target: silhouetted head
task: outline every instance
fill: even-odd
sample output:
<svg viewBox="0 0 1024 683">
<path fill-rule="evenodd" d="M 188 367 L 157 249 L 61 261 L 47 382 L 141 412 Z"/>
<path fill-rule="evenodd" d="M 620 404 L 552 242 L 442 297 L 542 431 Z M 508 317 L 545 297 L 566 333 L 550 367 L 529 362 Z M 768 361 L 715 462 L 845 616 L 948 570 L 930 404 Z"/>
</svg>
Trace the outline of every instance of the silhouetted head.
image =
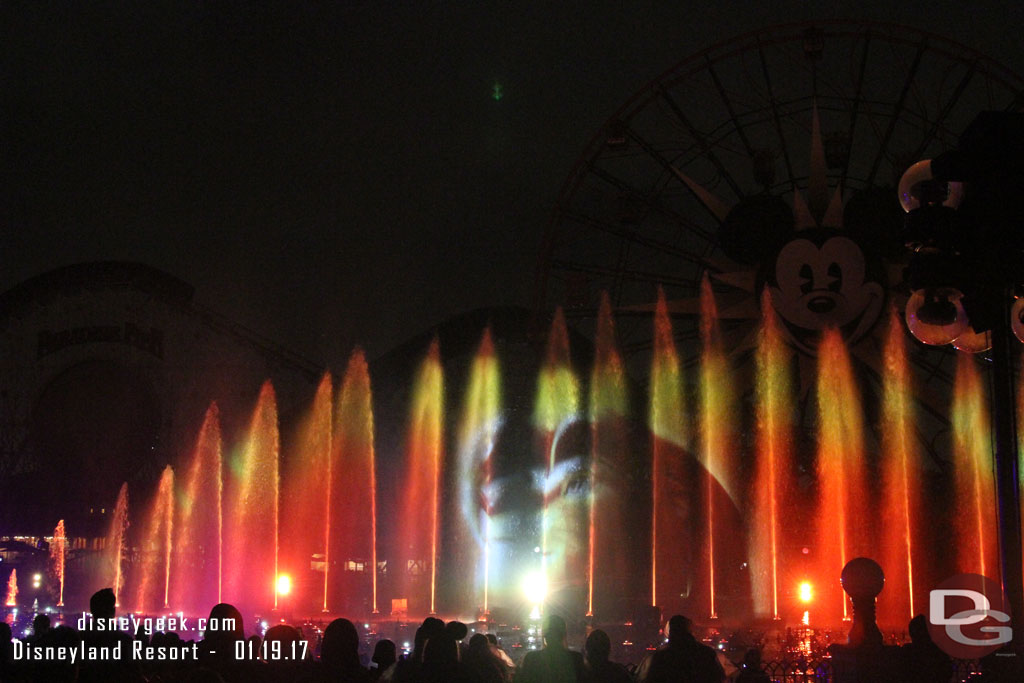
<svg viewBox="0 0 1024 683">
<path fill-rule="evenodd" d="M 931 643 L 932 640 L 928 631 L 926 618 L 922 613 L 912 618 L 909 622 L 908 629 L 912 642 L 916 644 Z"/>
<path fill-rule="evenodd" d="M 587 661 L 594 665 L 598 665 L 603 664 L 608 661 L 611 651 L 611 644 L 610 639 L 606 632 L 600 629 L 596 629 L 590 633 L 585 643 L 585 651 Z"/>
<path fill-rule="evenodd" d="M 414 639 L 414 648 L 411 657 L 413 662 L 423 662 L 424 645 L 431 637 L 444 632 L 445 627 L 444 622 L 437 618 L 427 617 L 416 631 Z"/>
<path fill-rule="evenodd" d="M 293 626 L 285 624 L 279 624 L 268 629 L 264 636 L 264 642 L 268 643 L 281 642 L 281 650 L 289 658 L 292 652 L 292 644 L 301 640 L 301 635 L 298 630 Z M 298 648 L 295 648 L 294 652 L 298 653 L 302 651 Z"/>
<path fill-rule="evenodd" d="M 448 634 L 443 631 L 430 637 L 426 642 L 424 647 L 423 660 L 424 664 L 452 664 L 458 662 L 458 647 L 456 641 Z"/>
<path fill-rule="evenodd" d="M 468 628 L 465 623 L 458 621 L 450 621 L 445 626 L 445 632 L 449 635 L 456 641 L 462 641 L 468 634 Z"/>
<path fill-rule="evenodd" d="M 32 627 L 34 635 L 41 636 L 50 630 L 51 624 L 49 616 L 45 614 L 37 614 L 33 620 Z"/>
<path fill-rule="evenodd" d="M 492 633 L 486 633 L 486 637 L 490 644 L 494 646 L 498 646 L 498 643 L 496 635 Z"/>
<path fill-rule="evenodd" d="M 564 646 L 567 638 L 567 627 L 563 618 L 555 614 L 551 614 L 545 619 L 543 627 L 543 636 L 548 646 L 559 645 Z"/>
<path fill-rule="evenodd" d="M 490 649 L 491 645 L 488 636 L 480 633 L 476 633 L 470 638 L 467 649 L 467 655 L 469 654 L 490 653 Z"/>
<path fill-rule="evenodd" d="M 105 619 L 114 618 L 116 613 L 116 597 L 112 588 L 103 588 L 92 595 L 89 602 L 91 614 L 96 618 L 100 618 Z"/>
<path fill-rule="evenodd" d="M 244 639 L 244 625 L 241 613 L 235 606 L 227 603 L 219 603 L 211 609 L 207 629 L 204 635 L 204 639 L 220 639 L 225 640 L 229 639 L 235 641 Z"/>
<path fill-rule="evenodd" d="M 321 659 L 324 663 L 332 666 L 349 667 L 359 665 L 358 649 L 359 645 L 359 635 L 354 625 L 349 619 L 339 618 L 331 622 L 325 630 L 321 647 Z"/>
<path fill-rule="evenodd" d="M 759 670 L 761 665 L 761 651 L 756 648 L 750 648 L 745 653 L 743 662 L 744 666 L 750 669 Z"/>
<path fill-rule="evenodd" d="M 378 665 L 378 669 L 383 670 L 394 664 L 397 658 L 396 651 L 396 646 L 394 642 L 388 639 L 382 639 L 376 643 L 371 661 Z"/>
<path fill-rule="evenodd" d="M 680 615 L 675 615 L 670 618 L 666 627 L 666 635 L 670 643 L 680 643 L 692 636 L 691 631 L 692 625 L 692 621 L 684 616 Z"/>
</svg>

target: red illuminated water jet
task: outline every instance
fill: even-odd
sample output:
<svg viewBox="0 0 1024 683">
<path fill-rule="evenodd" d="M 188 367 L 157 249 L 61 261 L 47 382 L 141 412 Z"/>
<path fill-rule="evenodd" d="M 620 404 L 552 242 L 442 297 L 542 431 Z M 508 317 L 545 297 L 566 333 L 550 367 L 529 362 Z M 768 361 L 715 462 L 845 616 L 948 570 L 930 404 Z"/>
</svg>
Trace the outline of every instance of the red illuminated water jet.
<svg viewBox="0 0 1024 683">
<path fill-rule="evenodd" d="M 183 487 L 178 496 L 177 519 L 175 526 L 175 567 L 172 591 L 174 606 L 201 614 L 209 605 L 221 602 L 223 577 L 223 481 L 221 436 L 217 403 L 211 403 L 207 410 L 188 464 Z"/>
<path fill-rule="evenodd" d="M 127 540 L 126 536 L 129 524 L 128 517 L 128 485 L 125 481 L 120 488 L 114 509 L 106 539 L 106 576 L 102 577 L 102 585 L 111 585 L 115 595 L 115 605 L 119 605 L 120 598 L 123 581 L 123 572 Z"/>
</svg>

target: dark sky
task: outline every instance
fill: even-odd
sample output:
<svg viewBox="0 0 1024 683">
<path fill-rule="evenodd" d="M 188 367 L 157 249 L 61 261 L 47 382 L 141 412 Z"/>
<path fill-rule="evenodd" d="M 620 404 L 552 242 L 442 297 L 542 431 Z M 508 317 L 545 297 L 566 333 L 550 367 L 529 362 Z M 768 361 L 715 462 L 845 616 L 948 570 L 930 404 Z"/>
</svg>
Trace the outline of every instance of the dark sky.
<svg viewBox="0 0 1024 683">
<path fill-rule="evenodd" d="M 810 19 L 868 19 L 910 24 L 954 38 L 1024 73 L 1020 36 L 1024 3 L 941 1 L 915 7 L 909 3 L 718 0 L 698 3 L 591 0 L 577 3 L 443 2 L 289 2 L 269 11 L 260 3 L 145 0 L 138 2 L 3 3 L 2 24 L 3 177 L 0 237 L 0 290 L 60 265 L 95 259 L 135 259 L 166 270 L 196 286 L 199 301 L 319 362 L 339 368 L 353 343 L 363 343 L 372 357 L 459 311 L 494 304 L 529 304 L 541 236 L 564 180 L 587 142 L 618 107 L 654 77 L 709 44 L 763 26 Z M 495 81 L 503 85 L 503 99 L 490 97 Z"/>
</svg>

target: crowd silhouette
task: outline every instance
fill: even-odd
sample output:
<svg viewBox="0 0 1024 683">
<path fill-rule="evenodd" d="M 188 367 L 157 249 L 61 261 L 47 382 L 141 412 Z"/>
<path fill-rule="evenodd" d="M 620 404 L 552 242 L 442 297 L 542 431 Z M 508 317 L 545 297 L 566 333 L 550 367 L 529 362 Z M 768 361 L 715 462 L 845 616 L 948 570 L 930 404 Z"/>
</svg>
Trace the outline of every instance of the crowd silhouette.
<svg viewBox="0 0 1024 683">
<path fill-rule="evenodd" d="M 769 683 L 780 679 L 778 673 L 765 673 L 758 648 L 748 650 L 740 663 L 726 674 L 720 654 L 694 637 L 692 621 L 681 615 L 672 616 L 665 626 L 666 644 L 650 653 L 633 669 L 611 660 L 612 644 L 608 633 L 600 629 L 590 630 L 581 653 L 567 647 L 567 623 L 558 615 L 549 613 L 542 624 L 543 648 L 529 651 L 517 667 L 492 634 L 474 633 L 471 638 L 466 624 L 427 617 L 416 631 L 411 652 L 401 657 L 394 641 L 380 638 L 370 652 L 360 653 L 362 642 L 354 622 L 340 617 L 330 622 L 315 643 L 297 627 L 283 623 L 268 628 L 262 638 L 244 633 L 242 614 L 231 604 L 218 604 L 210 611 L 210 620 L 231 628 L 208 631 L 199 642 L 184 641 L 175 633 L 150 633 L 86 628 L 80 631 L 65 625 L 52 626 L 48 615 L 40 614 L 33 619 L 32 634 L 15 643 L 9 624 L 0 622 L 0 683 L 34 682 L 225 683 L 292 681 L 299 683 L 725 683 Z M 911 643 L 891 650 L 893 683 L 948 683 L 955 678 L 953 663 L 930 639 L 924 616 L 917 616 L 909 625 Z M 115 596 L 110 588 L 96 592 L 90 600 L 90 611 L 95 620 L 115 618 Z M 1001 681 L 1000 668 L 1007 664 L 993 660 L 982 681 Z M 162 660 L 138 657 L 139 652 L 182 652 L 180 657 Z M 66 653 L 74 650 L 94 654 L 71 661 Z M 121 657 L 97 657 L 96 653 L 117 651 Z M 29 648 L 42 655 L 26 658 Z"/>
</svg>

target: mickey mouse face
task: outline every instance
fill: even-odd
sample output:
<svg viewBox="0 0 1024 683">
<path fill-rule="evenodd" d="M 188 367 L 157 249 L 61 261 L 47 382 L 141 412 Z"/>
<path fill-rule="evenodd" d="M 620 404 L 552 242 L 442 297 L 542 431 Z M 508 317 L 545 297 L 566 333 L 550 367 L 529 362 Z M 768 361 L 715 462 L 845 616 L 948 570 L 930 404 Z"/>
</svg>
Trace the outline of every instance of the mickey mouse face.
<svg viewBox="0 0 1024 683">
<path fill-rule="evenodd" d="M 789 241 L 780 249 L 770 275 L 772 303 L 789 330 L 797 337 L 816 334 L 828 326 L 842 330 L 848 341 L 855 341 L 864 335 L 878 318 L 883 299 L 883 286 L 868 277 L 864 252 L 856 242 L 846 236 L 813 232 Z M 805 340 L 797 339 L 802 346 Z"/>
</svg>

